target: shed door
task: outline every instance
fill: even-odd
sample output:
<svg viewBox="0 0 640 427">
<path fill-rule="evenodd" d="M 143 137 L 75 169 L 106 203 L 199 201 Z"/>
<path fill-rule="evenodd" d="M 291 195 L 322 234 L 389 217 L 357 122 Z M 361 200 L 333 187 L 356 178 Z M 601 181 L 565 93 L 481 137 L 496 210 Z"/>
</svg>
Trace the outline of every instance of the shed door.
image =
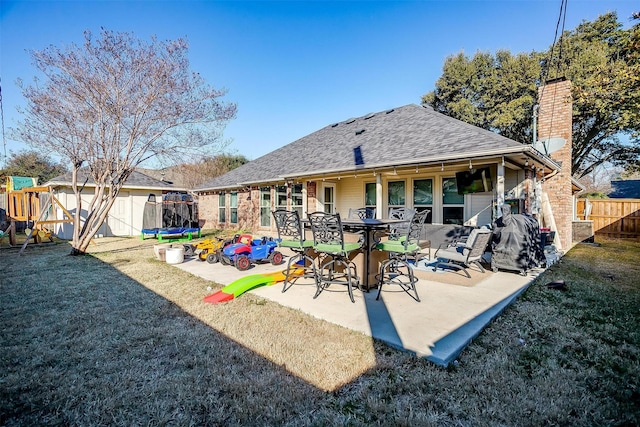
<svg viewBox="0 0 640 427">
<path fill-rule="evenodd" d="M 108 235 L 119 236 L 131 236 L 130 209 L 130 200 L 129 193 L 121 191 L 118 196 L 111 209 L 108 219 L 109 230 Z"/>
</svg>

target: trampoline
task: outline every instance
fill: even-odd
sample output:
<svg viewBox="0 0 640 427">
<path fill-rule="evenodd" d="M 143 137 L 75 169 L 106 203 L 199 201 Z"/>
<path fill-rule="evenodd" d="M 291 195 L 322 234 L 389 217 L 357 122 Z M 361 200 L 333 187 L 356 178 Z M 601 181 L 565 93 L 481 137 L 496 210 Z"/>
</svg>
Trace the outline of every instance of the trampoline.
<svg viewBox="0 0 640 427">
<path fill-rule="evenodd" d="M 191 195 L 180 193 L 167 193 L 162 196 L 162 200 L 157 202 L 155 194 L 150 194 L 144 208 L 143 215 L 143 227 L 141 231 L 141 236 L 143 240 L 149 236 L 156 238 L 160 241 L 181 241 L 190 240 L 196 237 L 201 237 L 201 232 L 199 225 L 197 204 Z"/>
</svg>

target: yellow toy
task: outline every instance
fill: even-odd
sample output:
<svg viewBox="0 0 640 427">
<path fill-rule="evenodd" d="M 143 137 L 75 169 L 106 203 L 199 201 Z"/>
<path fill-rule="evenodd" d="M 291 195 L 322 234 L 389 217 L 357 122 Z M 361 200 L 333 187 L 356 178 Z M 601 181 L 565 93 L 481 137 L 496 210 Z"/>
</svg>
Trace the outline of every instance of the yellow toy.
<svg viewBox="0 0 640 427">
<path fill-rule="evenodd" d="M 198 250 L 198 259 L 202 261 L 206 261 L 209 263 L 216 263 L 220 261 L 220 254 L 222 249 L 228 244 L 233 243 L 234 239 L 229 239 L 216 238 L 212 239 L 207 239 L 201 242 L 191 245 L 193 254 Z"/>
</svg>

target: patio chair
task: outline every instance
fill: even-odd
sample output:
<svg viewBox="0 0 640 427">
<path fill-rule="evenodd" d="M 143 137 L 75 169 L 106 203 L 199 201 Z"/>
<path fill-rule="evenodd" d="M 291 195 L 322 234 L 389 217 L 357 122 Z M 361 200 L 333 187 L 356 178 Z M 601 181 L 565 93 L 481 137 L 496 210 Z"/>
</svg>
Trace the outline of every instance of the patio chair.
<svg viewBox="0 0 640 427">
<path fill-rule="evenodd" d="M 399 208 L 389 208 L 389 219 L 400 220 L 411 218 L 417 210 L 404 207 Z M 407 233 L 410 222 L 409 221 L 396 224 L 390 227 L 389 235 L 391 239 L 404 238 L 403 236 Z M 430 251 L 431 245 L 431 240 L 421 240 L 419 243 L 421 250 L 427 249 L 427 252 L 417 252 L 414 258 L 414 262 L 416 262 L 423 258 L 431 259 Z M 431 212 L 430 208 L 427 213 Z M 428 216 L 425 217 L 425 221 Z"/>
<path fill-rule="evenodd" d="M 283 273 L 285 277 L 282 293 L 288 289 L 300 278 L 316 278 L 316 271 L 314 258 L 308 255 L 308 251 L 313 247 L 313 240 L 305 240 L 304 228 L 303 227 L 297 211 L 290 211 L 283 209 L 279 209 L 272 212 L 278 233 L 278 246 L 290 249 L 296 255 L 289 257 L 287 266 Z M 295 274 L 300 268 L 304 269 L 302 274 Z"/>
<path fill-rule="evenodd" d="M 376 215 L 376 209 L 374 208 L 369 208 L 363 207 L 365 208 L 359 208 L 355 209 L 351 208 L 349 210 L 349 214 L 348 218 L 353 219 L 374 219 Z"/>
<path fill-rule="evenodd" d="M 320 256 L 316 273 L 317 291 L 313 298 L 316 298 L 331 285 L 335 284 L 346 285 L 351 302 L 355 302 L 353 295 L 353 287 L 360 289 L 360 282 L 355 264 L 349 259 L 349 255 L 353 252 L 361 249 L 364 241 L 363 236 L 356 243 L 345 242 L 344 234 L 339 213 L 333 214 L 321 212 L 314 212 L 308 216 L 314 240 L 314 249 Z"/>
<path fill-rule="evenodd" d="M 486 247 L 490 243 L 492 236 L 492 230 L 485 228 L 473 229 L 465 242 L 455 243 L 445 247 L 439 247 L 434 256 L 438 260 L 435 269 L 447 266 L 458 270 L 462 270 L 468 278 L 471 278 L 467 268 L 474 264 L 479 267 L 482 273 L 486 272 L 480 262 L 485 252 Z"/>
<path fill-rule="evenodd" d="M 409 227 L 410 221 L 413 217 L 416 211 L 415 209 L 401 207 L 399 208 L 389 208 L 389 213 L 388 218 L 394 220 L 407 220 L 406 222 L 402 222 L 392 225 L 389 232 L 390 239 L 394 239 L 401 238 L 407 233 Z"/>
<path fill-rule="evenodd" d="M 398 285 L 401 289 L 418 302 L 420 301 L 415 285 L 418 279 L 414 275 L 412 266 L 410 261 L 417 259 L 417 253 L 421 250 L 420 241 L 423 225 L 430 210 L 425 210 L 418 212 L 413 211 L 409 214 L 411 215 L 410 221 L 405 233 L 401 235 L 390 235 L 389 240 L 380 243 L 375 247 L 379 250 L 389 251 L 389 259 L 383 262 L 380 267 L 380 272 L 376 277 L 378 280 L 378 293 L 376 299 L 379 299 L 383 285 Z"/>
</svg>

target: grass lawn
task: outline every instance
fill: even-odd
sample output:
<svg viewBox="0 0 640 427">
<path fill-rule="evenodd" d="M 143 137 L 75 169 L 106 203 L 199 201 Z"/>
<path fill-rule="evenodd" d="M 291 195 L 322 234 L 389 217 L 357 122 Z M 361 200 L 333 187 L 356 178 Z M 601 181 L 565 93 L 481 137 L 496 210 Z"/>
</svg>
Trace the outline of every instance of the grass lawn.
<svg viewBox="0 0 640 427">
<path fill-rule="evenodd" d="M 640 242 L 603 241 L 598 245 L 578 245 L 546 272 L 463 352 L 456 363 L 444 369 L 367 337 L 249 294 L 225 304 L 203 304 L 202 298 L 221 287 L 155 260 L 152 249 L 154 240 L 126 239 L 99 239 L 88 256 L 70 257 L 67 243 L 28 246 L 24 256 L 17 256 L 17 249 L 0 248 L 0 426 L 58 425 L 386 425 L 575 425 L 640 425 Z M 567 290 L 549 289 L 543 284 L 556 279 L 565 279 Z"/>
</svg>

